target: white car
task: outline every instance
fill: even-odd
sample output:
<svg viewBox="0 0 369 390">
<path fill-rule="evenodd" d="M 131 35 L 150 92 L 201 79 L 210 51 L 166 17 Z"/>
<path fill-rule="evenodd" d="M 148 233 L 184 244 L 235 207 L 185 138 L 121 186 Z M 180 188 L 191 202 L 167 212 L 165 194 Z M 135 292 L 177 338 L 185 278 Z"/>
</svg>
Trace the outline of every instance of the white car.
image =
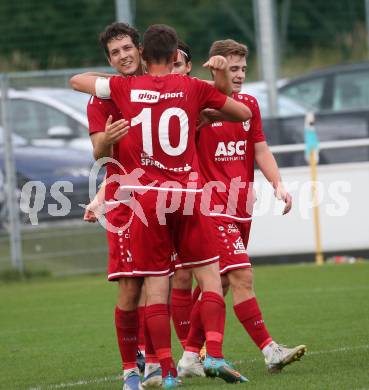
<svg viewBox="0 0 369 390">
<path fill-rule="evenodd" d="M 23 90 L 19 90 L 9 89 L 8 96 L 10 100 L 9 109 L 9 119 L 11 128 L 13 133 L 22 137 L 34 145 L 39 146 L 54 146 L 59 147 L 64 146 L 86 150 L 93 150 L 89 137 L 86 107 L 89 99 L 89 95 L 80 93 L 67 88 L 28 88 Z"/>
</svg>

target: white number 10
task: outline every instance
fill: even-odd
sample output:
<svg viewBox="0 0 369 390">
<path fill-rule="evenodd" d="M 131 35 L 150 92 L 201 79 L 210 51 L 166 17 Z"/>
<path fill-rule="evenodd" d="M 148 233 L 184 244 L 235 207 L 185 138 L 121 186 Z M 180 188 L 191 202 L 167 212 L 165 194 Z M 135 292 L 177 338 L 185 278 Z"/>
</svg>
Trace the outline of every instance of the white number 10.
<svg viewBox="0 0 369 390">
<path fill-rule="evenodd" d="M 185 111 L 180 108 L 174 107 L 165 110 L 160 117 L 158 128 L 159 141 L 162 149 L 167 155 L 174 156 L 178 156 L 186 150 L 188 139 L 188 117 Z M 142 129 L 143 151 L 149 156 L 153 156 L 152 127 L 152 108 L 144 108 L 139 114 L 131 120 L 131 127 L 135 126 L 141 123 L 142 125 Z M 180 129 L 180 137 L 178 145 L 174 147 L 170 144 L 169 137 L 169 122 L 172 117 L 176 117 L 179 119 Z"/>
</svg>

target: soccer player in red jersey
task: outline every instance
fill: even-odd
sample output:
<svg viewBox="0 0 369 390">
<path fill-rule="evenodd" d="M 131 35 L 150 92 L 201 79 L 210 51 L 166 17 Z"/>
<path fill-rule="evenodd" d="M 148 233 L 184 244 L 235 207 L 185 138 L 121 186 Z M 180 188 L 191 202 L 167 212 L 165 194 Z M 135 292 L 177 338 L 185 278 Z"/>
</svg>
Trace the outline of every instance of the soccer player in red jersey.
<svg viewBox="0 0 369 390">
<path fill-rule="evenodd" d="M 108 184 L 104 184 L 93 201 L 86 208 L 84 219 L 90 222 L 95 222 L 106 198 L 106 215 L 107 224 L 117 229 L 107 229 L 107 234 L 109 250 L 108 275 L 108 281 L 118 281 L 118 298 L 115 310 L 115 322 L 118 344 L 124 370 L 125 385 L 127 389 L 139 379 L 139 374 L 136 367 L 136 351 L 144 348 L 144 293 L 140 296 L 142 278 L 135 277 L 129 247 L 129 230 L 124 230 L 124 226 L 128 223 L 130 216 L 130 209 L 124 204 L 114 198 L 119 186 L 118 182 L 109 180 L 115 175 L 122 174 L 116 164 L 108 162 L 106 166 L 107 172 L 106 179 Z M 118 108 L 111 99 L 102 99 L 92 96 L 87 107 L 90 134 L 94 149 L 94 155 L 96 159 L 106 156 L 111 156 L 115 161 L 119 159 L 118 141 L 120 141 L 122 151 L 126 148 L 123 136 L 127 133 L 127 126 L 128 122 L 124 120 Z M 123 76 L 138 75 L 143 73 L 140 54 L 139 37 L 137 30 L 124 23 L 112 23 L 100 35 L 99 41 L 104 50 L 109 63 L 114 68 Z M 159 362 L 153 351 L 149 349 L 145 369 L 145 377 L 144 384 L 151 385 L 161 383 L 161 372 Z M 142 356 L 139 351 L 137 362 L 141 362 L 141 371 L 144 364 Z M 140 298 L 139 305 L 137 310 L 137 302 Z"/>
<path fill-rule="evenodd" d="M 134 190 L 134 200 L 131 205 L 134 213 L 130 229 L 134 238 L 131 242 L 131 251 L 137 275 L 144 275 L 147 298 L 145 313 L 147 325 L 163 371 L 163 388 L 177 387 L 176 371 L 171 353 L 168 302 L 170 263 L 173 243 L 184 267 L 192 268 L 202 290 L 202 295 L 200 311 L 209 354 L 204 363 L 205 371 L 209 376 L 219 376 L 228 382 L 241 382 L 247 380 L 230 368 L 223 358 L 222 345 L 224 330 L 225 306 L 220 283 L 217 249 L 214 245 L 214 237 L 208 219 L 200 210 L 200 199 L 198 195 L 201 191 L 194 186 L 198 173 L 198 167 L 195 143 L 196 123 L 199 111 L 206 107 L 218 109 L 233 120 L 248 120 L 252 114 L 247 107 L 220 93 L 207 83 L 186 76 L 170 74 L 177 55 L 177 37 L 174 29 L 164 25 L 153 25 L 145 32 L 142 57 L 147 63 L 148 75 L 127 78 L 117 77 L 106 79 L 88 75 L 76 75 L 70 81 L 75 89 L 102 97 L 112 97 L 126 119 L 131 122 L 127 137 L 130 146 L 125 167 L 129 173 L 125 178 L 126 182 L 120 188 Z M 224 62 L 217 59 L 210 59 L 208 65 L 215 72 L 224 71 Z M 188 193 L 194 194 L 187 198 Z"/>
<path fill-rule="evenodd" d="M 246 46 L 229 39 L 214 42 L 210 50 L 210 56 L 221 55 L 227 59 L 233 86 L 233 98 L 248 107 L 252 112 L 252 119 L 239 123 L 227 122 L 214 112 L 207 113 L 217 120 L 202 128 L 198 136 L 199 163 L 206 182 L 217 180 L 219 184 L 213 193 L 213 200 L 217 209 L 210 213 L 214 216 L 220 248 L 220 269 L 224 290 L 231 288 L 234 308 L 237 317 L 249 335 L 264 355 L 267 367 L 270 372 L 278 372 L 286 365 L 298 359 L 305 353 L 306 348 L 303 344 L 293 348 L 286 348 L 274 342 L 265 325 L 253 288 L 253 274 L 250 261 L 246 251 L 249 238 L 254 200 L 253 187 L 255 161 L 267 180 L 272 184 L 277 198 L 285 202 L 284 214 L 288 213 L 292 205 L 291 195 L 284 189 L 277 164 L 267 145 L 263 131 L 259 108 L 256 99 L 251 95 L 240 93 L 246 74 L 246 61 L 248 50 Z M 184 354 L 178 365 L 191 374 L 191 360 L 196 370 L 196 358 L 202 343 L 198 324 L 192 323 Z M 193 310 L 196 311 L 196 303 Z"/>
<path fill-rule="evenodd" d="M 190 327 L 190 318 L 193 305 L 192 290 L 192 273 L 191 269 L 181 268 L 181 261 L 175 261 L 175 273 L 172 280 L 171 299 L 171 315 L 175 331 L 184 349 L 185 347 L 186 341 Z M 191 54 L 189 47 L 183 42 L 179 40 L 178 45 L 178 55 L 176 60 L 173 65 L 172 73 L 175 74 L 189 75 L 192 69 Z"/>
</svg>

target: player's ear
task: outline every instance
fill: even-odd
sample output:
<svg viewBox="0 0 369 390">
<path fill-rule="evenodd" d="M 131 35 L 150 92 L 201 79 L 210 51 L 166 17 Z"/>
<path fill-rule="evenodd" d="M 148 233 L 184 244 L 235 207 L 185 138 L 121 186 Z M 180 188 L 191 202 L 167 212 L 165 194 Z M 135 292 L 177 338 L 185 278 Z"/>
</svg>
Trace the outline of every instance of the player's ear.
<svg viewBox="0 0 369 390">
<path fill-rule="evenodd" d="M 186 65 L 186 73 L 189 74 L 191 72 L 192 68 L 192 63 L 190 60 Z"/>
</svg>

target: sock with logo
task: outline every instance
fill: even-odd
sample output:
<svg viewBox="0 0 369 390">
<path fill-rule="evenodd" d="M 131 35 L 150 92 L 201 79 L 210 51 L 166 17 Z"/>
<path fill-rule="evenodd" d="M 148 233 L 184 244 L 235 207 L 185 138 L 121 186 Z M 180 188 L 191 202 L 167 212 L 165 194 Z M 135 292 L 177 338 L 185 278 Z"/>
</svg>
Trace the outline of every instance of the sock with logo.
<svg viewBox="0 0 369 390">
<path fill-rule="evenodd" d="M 206 339 L 204 329 L 202 323 L 200 311 L 201 305 L 201 301 L 196 301 L 193 307 L 191 314 L 190 321 L 191 323 L 189 331 L 185 348 L 185 351 L 195 353 L 198 355 L 201 349 L 204 344 Z"/>
<path fill-rule="evenodd" d="M 136 357 L 138 346 L 138 310 L 129 311 L 125 311 L 120 309 L 116 306 L 115 311 L 115 322 L 117 338 L 119 348 L 122 361 L 122 365 L 124 370 L 136 369 Z"/>
<path fill-rule="evenodd" d="M 145 347 L 145 373 L 146 371 L 146 366 L 151 365 L 159 365 L 159 360 L 156 355 L 154 347 L 152 342 L 150 333 L 147 324 L 146 318 L 145 318 L 143 326 L 144 326 Z"/>
<path fill-rule="evenodd" d="M 207 354 L 215 358 L 223 358 L 222 348 L 224 333 L 225 317 L 226 315 L 224 298 L 215 292 L 206 291 L 202 293 L 200 310 L 201 318 L 205 333 Z"/>
<path fill-rule="evenodd" d="M 190 327 L 190 319 L 192 307 L 192 289 L 186 290 L 173 288 L 171 294 L 171 314 L 173 322 L 174 328 L 183 348 L 185 348 L 187 338 Z"/>
<path fill-rule="evenodd" d="M 255 297 L 253 297 L 234 306 L 234 310 L 237 317 L 242 324 L 245 329 L 256 345 L 262 350 L 266 346 L 272 342 L 272 339 L 264 323 L 261 312 L 258 305 L 257 301 Z"/>
<path fill-rule="evenodd" d="M 156 356 L 158 357 L 162 370 L 162 376 L 166 377 L 170 371 L 173 377 L 178 376 L 172 356 L 171 347 L 171 333 L 170 324 L 169 309 L 167 304 L 155 304 L 153 305 L 146 306 L 145 313 L 145 318 L 147 329 L 150 334 L 152 343 L 155 349 Z"/>
</svg>

